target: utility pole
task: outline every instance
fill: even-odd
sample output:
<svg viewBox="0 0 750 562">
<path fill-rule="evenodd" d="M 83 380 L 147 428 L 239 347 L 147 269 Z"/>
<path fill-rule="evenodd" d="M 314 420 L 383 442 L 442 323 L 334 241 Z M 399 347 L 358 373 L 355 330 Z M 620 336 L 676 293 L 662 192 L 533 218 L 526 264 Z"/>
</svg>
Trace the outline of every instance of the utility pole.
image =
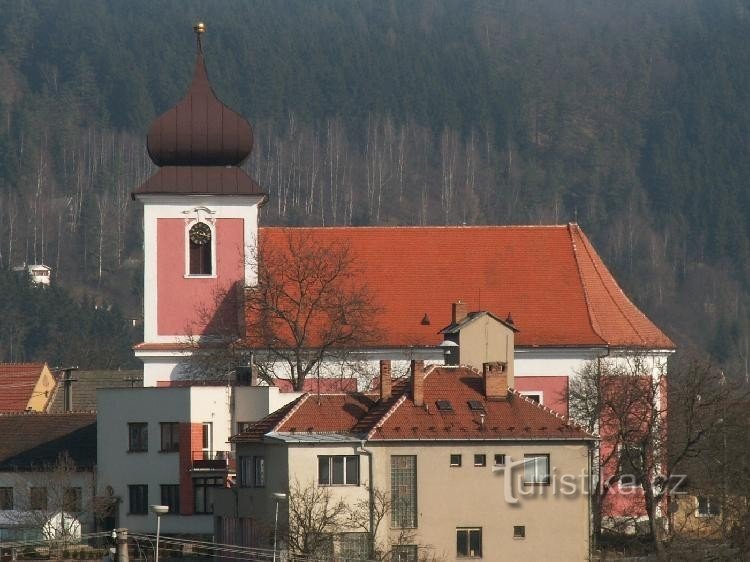
<svg viewBox="0 0 750 562">
<path fill-rule="evenodd" d="M 127 528 L 119 528 L 115 529 L 116 539 L 116 562 L 129 562 L 128 553 L 127 540 L 127 536 L 128 532 Z"/>
<path fill-rule="evenodd" d="M 62 372 L 62 377 L 61 381 L 63 384 L 63 411 L 67 413 L 73 411 L 72 392 L 72 383 L 78 380 L 71 378 L 71 372 L 79 370 L 79 366 L 71 366 L 69 367 L 59 367 L 52 369 L 57 372 Z"/>
</svg>

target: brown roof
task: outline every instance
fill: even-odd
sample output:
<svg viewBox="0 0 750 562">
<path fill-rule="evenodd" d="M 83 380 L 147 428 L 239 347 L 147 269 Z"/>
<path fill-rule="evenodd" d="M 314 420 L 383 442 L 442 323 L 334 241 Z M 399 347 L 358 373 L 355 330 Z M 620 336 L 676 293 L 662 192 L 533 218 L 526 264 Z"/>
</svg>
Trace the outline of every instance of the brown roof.
<svg viewBox="0 0 750 562">
<path fill-rule="evenodd" d="M 410 396 L 408 382 L 404 380 L 395 381 L 391 398 L 381 402 L 377 395 L 356 393 L 323 395 L 305 394 L 293 403 L 259 421 L 249 425 L 248 430 L 234 437 L 234 441 L 259 442 L 268 433 L 292 433 L 301 437 L 305 434 L 336 433 L 356 435 L 369 440 L 544 440 L 588 440 L 596 438 L 561 415 L 514 392 L 502 400 L 488 400 L 483 393 L 482 375 L 467 367 L 432 367 L 426 374 L 424 384 L 425 406 L 416 406 Z M 440 412 L 435 405 L 438 400 L 449 400 L 453 408 L 450 412 Z M 480 411 L 470 409 L 468 401 L 476 401 L 481 404 L 485 422 L 481 424 Z"/>
<path fill-rule="evenodd" d="M 29 412 L 21 414 L 8 414 L 0 415 L 0 470 L 19 470 L 44 467 L 55 464 L 62 454 L 67 454 L 79 468 L 93 468 L 96 463 L 96 415 L 91 413 L 50 414 Z"/>
<path fill-rule="evenodd" d="M 219 195 L 247 195 L 266 196 L 261 187 L 241 168 L 231 167 L 187 166 L 182 167 L 174 166 L 169 166 L 160 169 L 133 192 L 133 199 L 138 195 L 148 194 Z"/>
<path fill-rule="evenodd" d="M 253 144 L 252 128 L 247 120 L 220 101 L 214 92 L 208 78 L 203 55 L 200 51 L 197 55 L 193 79 L 184 98 L 172 108 L 156 119 L 150 128 L 147 139 L 148 154 L 157 166 L 236 166 L 242 163 L 251 152 Z"/>
<path fill-rule="evenodd" d="M 71 376 L 76 381 L 71 383 L 72 389 L 72 412 L 94 412 L 97 406 L 96 395 L 97 389 L 143 387 L 143 372 L 138 370 L 115 371 L 109 370 L 99 370 L 95 371 L 72 371 Z M 60 382 L 60 377 L 58 377 L 58 384 L 47 409 L 48 413 L 64 413 L 64 397 L 63 386 Z"/>
<path fill-rule="evenodd" d="M 0 365 L 0 412 L 23 412 L 33 395 L 33 391 L 42 373 L 45 363 L 5 363 Z"/>
<path fill-rule="evenodd" d="M 486 310 L 504 319 L 511 312 L 517 332 L 515 345 L 556 347 L 577 346 L 604 346 L 672 349 L 675 344 L 629 300 L 610 273 L 579 226 L 570 224 L 551 226 L 414 227 L 340 227 L 294 228 L 296 232 L 324 245 L 342 241 L 348 243 L 362 277 L 381 310 L 376 319 L 383 335 L 378 345 L 383 347 L 434 346 L 443 340 L 438 331 L 450 324 L 451 304 L 461 299 L 471 310 Z M 288 236 L 286 228 L 260 228 L 259 238 L 264 250 L 284 247 Z M 426 314 L 431 321 L 427 324 L 421 323 Z"/>
</svg>

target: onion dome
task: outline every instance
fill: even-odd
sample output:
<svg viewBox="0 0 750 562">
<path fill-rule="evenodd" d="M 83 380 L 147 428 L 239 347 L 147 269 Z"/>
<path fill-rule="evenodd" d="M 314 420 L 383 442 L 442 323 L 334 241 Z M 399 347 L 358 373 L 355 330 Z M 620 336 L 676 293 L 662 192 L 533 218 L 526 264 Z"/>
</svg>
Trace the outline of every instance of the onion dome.
<svg viewBox="0 0 750 562">
<path fill-rule="evenodd" d="M 150 127 L 147 139 L 147 149 L 152 161 L 158 166 L 238 166 L 250 155 L 253 145 L 253 135 L 251 126 L 247 120 L 220 101 L 214 92 L 208 78 L 199 35 L 204 29 L 200 23 L 196 28 L 198 35 L 198 48 L 193 79 L 185 97 L 175 106 L 157 118 Z"/>
</svg>

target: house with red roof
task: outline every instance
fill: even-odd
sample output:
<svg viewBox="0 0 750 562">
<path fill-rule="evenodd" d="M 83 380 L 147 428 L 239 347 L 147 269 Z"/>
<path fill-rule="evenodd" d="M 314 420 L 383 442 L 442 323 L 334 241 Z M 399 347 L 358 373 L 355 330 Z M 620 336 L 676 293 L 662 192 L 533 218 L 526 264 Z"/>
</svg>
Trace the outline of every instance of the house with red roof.
<svg viewBox="0 0 750 562">
<path fill-rule="evenodd" d="M 56 381 L 46 363 L 0 363 L 0 413 L 10 413 L 30 411 L 45 411 L 53 395 L 56 385 Z"/>
<path fill-rule="evenodd" d="M 481 371 L 461 366 L 429 366 L 426 370 L 421 360 L 412 361 L 409 377 L 391 380 L 391 361 L 381 362 L 379 393 L 305 394 L 261 420 L 250 424 L 234 437 L 238 458 L 238 489 L 216 491 L 217 541 L 262 546 L 267 537 L 262 531 L 273 520 L 277 505 L 272 492 L 288 495 L 278 506 L 281 528 L 289 528 L 291 545 L 303 543 L 306 530 L 289 511 L 298 512 L 313 489 L 320 504 L 362 506 L 388 496 L 388 505 L 378 505 L 374 538 L 364 529 L 350 526 L 345 515 L 317 529 L 319 535 L 310 553 L 329 559 L 335 556 L 371 559 L 370 547 L 397 560 L 417 560 L 430 555 L 442 560 L 455 558 L 584 560 L 588 557 L 589 536 L 588 468 L 597 439 L 563 416 L 512 390 L 512 377 L 504 363 L 486 363 Z"/>
</svg>

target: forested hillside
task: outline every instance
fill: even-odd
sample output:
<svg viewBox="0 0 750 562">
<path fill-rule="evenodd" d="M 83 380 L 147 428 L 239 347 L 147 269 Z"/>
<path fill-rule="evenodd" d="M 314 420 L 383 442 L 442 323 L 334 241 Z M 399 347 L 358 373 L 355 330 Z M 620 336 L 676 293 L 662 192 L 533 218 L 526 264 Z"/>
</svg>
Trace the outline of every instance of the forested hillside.
<svg viewBox="0 0 750 562">
<path fill-rule="evenodd" d="M 127 1 L 71 2 L 0 0 L 0 267 L 43 261 L 53 267 L 56 280 L 78 295 L 87 290 L 99 300 L 118 303 L 133 316 L 140 310 L 141 233 L 138 207 L 128 193 L 153 170 L 145 152 L 145 133 L 152 118 L 178 101 L 190 78 L 195 47 L 191 24 L 202 19 L 208 27 L 204 45 L 212 81 L 220 97 L 247 116 L 255 126 L 256 149 L 246 167 L 271 195 L 262 217 L 263 224 L 495 224 L 580 222 L 629 294 L 681 345 L 696 345 L 744 371 L 750 348 L 750 188 L 750 6 L 746 0 L 641 0 L 611 3 L 570 0 L 384 2 L 336 0 L 272 2 Z"/>
</svg>

